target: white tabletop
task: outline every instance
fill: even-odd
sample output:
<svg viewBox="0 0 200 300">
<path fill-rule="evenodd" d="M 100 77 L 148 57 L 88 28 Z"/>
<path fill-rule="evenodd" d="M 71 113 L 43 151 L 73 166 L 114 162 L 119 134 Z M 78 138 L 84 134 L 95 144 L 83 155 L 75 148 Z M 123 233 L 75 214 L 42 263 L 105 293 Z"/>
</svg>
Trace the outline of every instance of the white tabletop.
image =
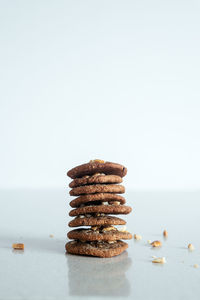
<svg viewBox="0 0 200 300">
<path fill-rule="evenodd" d="M 126 192 L 127 203 L 133 207 L 133 211 L 129 216 L 125 216 L 127 223 L 127 229 L 133 233 L 142 234 L 142 241 L 129 240 L 129 247 L 127 251 L 116 257 L 106 259 L 66 255 L 64 248 L 66 238 L 69 208 L 68 204 L 69 198 L 66 191 L 62 190 L 6 190 L 0 192 L 0 299 L 79 299 L 87 297 L 91 299 L 107 297 L 138 299 L 199 299 L 200 293 L 200 268 L 194 268 L 193 264 L 200 264 L 200 236 L 198 231 L 200 223 L 200 192 Z M 159 240 L 163 241 L 163 246 L 159 249 L 152 249 L 146 240 Z M 13 242 L 22 242 L 26 245 L 24 252 L 11 250 Z M 167 262 L 163 265 L 152 264 L 152 256 L 165 257 Z M 168 230 L 169 236 L 167 240 L 163 239 L 162 233 L 164 229 Z M 192 253 L 187 248 L 188 243 L 194 244 L 195 249 Z M 51 233 L 54 237 L 50 238 Z"/>
</svg>

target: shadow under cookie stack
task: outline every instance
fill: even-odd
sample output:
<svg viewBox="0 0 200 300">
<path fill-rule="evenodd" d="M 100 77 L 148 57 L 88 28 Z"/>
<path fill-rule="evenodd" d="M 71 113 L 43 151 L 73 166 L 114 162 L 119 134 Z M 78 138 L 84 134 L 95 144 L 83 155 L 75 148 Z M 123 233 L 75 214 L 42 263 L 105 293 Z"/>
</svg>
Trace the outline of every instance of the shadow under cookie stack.
<svg viewBox="0 0 200 300">
<path fill-rule="evenodd" d="M 127 223 L 123 219 L 110 215 L 128 214 L 132 211 L 131 207 L 125 205 L 126 199 L 120 195 L 125 192 L 124 186 L 120 184 L 123 180 L 122 179 L 127 173 L 127 169 L 123 166 L 119 164 L 110 162 L 105 162 L 101 160 L 93 160 L 88 163 L 76 167 L 70 170 L 67 174 L 73 181 L 69 184 L 71 197 L 72 195 L 77 197 L 70 202 L 72 209 L 69 214 L 72 217 L 76 217 L 68 223 L 69 227 L 88 227 L 86 228 L 80 228 L 69 231 L 67 237 L 73 240 L 65 244 L 66 252 L 73 254 L 86 255 L 101 257 L 110 257 L 118 255 L 128 248 L 128 244 L 120 240 L 132 239 L 131 233 L 127 232 L 125 228 L 116 228 L 115 225 L 124 225 Z"/>
</svg>

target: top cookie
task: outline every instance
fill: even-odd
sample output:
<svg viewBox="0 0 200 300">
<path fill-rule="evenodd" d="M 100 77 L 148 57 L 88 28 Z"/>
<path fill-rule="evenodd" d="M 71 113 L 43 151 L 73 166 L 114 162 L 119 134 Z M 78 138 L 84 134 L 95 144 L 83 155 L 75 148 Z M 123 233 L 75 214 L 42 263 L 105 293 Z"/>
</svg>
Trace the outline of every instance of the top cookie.
<svg viewBox="0 0 200 300">
<path fill-rule="evenodd" d="M 122 165 L 116 163 L 110 162 L 105 162 L 101 160 L 93 160 L 88 163 L 80 165 L 68 171 L 67 174 L 69 177 L 73 179 L 85 176 L 86 175 L 92 175 L 96 173 L 103 173 L 107 175 L 116 175 L 122 177 L 124 177 L 127 173 L 127 169 Z"/>
<path fill-rule="evenodd" d="M 72 181 L 68 186 L 72 188 L 85 185 L 98 184 L 115 183 L 120 183 L 122 182 L 122 178 L 120 176 L 114 175 L 106 175 L 97 173 L 91 176 L 87 176 L 87 175 L 81 178 L 77 178 Z"/>
</svg>

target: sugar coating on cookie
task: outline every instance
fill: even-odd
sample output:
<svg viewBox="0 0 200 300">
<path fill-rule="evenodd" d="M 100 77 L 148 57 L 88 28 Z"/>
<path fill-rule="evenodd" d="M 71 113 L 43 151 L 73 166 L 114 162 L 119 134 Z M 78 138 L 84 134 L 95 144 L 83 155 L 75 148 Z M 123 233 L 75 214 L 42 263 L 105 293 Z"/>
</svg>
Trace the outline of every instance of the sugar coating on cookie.
<svg viewBox="0 0 200 300">
<path fill-rule="evenodd" d="M 124 177 L 127 173 L 127 169 L 122 165 L 115 163 L 111 162 L 107 162 L 101 161 L 103 162 L 95 161 L 95 160 L 88 163 L 83 164 L 71 169 L 67 173 L 68 176 L 73 179 L 85 176 L 86 175 L 92 175 L 96 173 L 101 173 L 109 175 L 109 174 L 113 175 L 117 175 L 121 177 Z"/>
<path fill-rule="evenodd" d="M 116 227 L 109 225 L 111 226 L 94 226 L 90 228 L 84 229 L 75 229 L 71 231 L 69 231 L 67 235 L 69 239 L 72 239 L 84 241 L 114 241 L 123 239 L 128 240 L 128 239 L 132 239 L 132 234 L 127 231 L 121 231 L 116 228 Z"/>
<path fill-rule="evenodd" d="M 75 216 L 89 214 L 93 213 L 116 214 L 129 214 L 132 210 L 132 208 L 128 206 L 122 205 L 112 205 L 107 204 L 109 205 L 94 205 L 84 206 L 71 210 L 69 214 L 71 216 Z"/>
<path fill-rule="evenodd" d="M 121 204 L 125 204 L 126 202 L 125 198 L 122 196 L 117 194 L 107 193 L 98 193 L 94 194 L 82 195 L 76 198 L 69 203 L 71 207 L 78 207 L 83 204 L 91 205 L 88 203 L 92 202 L 95 202 L 100 201 L 102 204 L 114 202 L 118 202 Z"/>
<path fill-rule="evenodd" d="M 102 216 L 102 213 L 101 215 L 96 217 L 89 215 L 84 215 L 82 216 L 80 215 L 68 223 L 69 227 L 87 226 L 104 225 L 125 225 L 126 223 L 127 222 L 122 219 L 117 217 L 111 216 Z"/>
<path fill-rule="evenodd" d="M 123 180 L 122 178 L 126 175 L 127 170 L 124 166 L 117 163 L 108 162 L 101 160 L 91 160 L 90 162 L 78 166 L 68 171 L 67 175 L 73 179 L 68 186 L 71 188 L 69 194 L 77 197 L 68 203 L 73 208 L 69 213 L 70 217 L 75 217 L 68 224 L 69 227 L 80 227 L 69 231 L 67 237 L 72 240 L 65 245 L 65 248 L 68 253 L 80 255 L 85 255 L 101 257 L 110 257 L 118 255 L 123 252 L 128 248 L 128 244 L 122 241 L 132 239 L 132 234 L 125 229 L 120 229 L 118 225 L 125 225 L 127 221 L 112 215 L 128 214 L 132 211 L 132 207 L 124 205 L 126 202 L 125 198 L 120 195 L 125 192 L 125 187 L 121 184 Z M 90 228 L 80 228 L 84 226 Z"/>
<path fill-rule="evenodd" d="M 118 241 L 106 242 L 103 241 L 97 242 L 96 241 L 92 242 L 70 241 L 72 242 L 68 242 L 65 246 L 67 252 L 72 254 L 87 255 L 95 256 L 104 258 L 108 257 L 112 257 L 120 254 L 128 248 L 128 244 L 122 241 Z"/>
<path fill-rule="evenodd" d="M 111 183 L 115 184 L 120 183 L 123 181 L 121 177 L 116 175 L 108 175 L 97 173 L 91 176 L 87 175 L 80 178 L 75 178 L 69 185 L 70 188 L 72 188 L 85 185 L 98 184 L 105 184 Z"/>
<path fill-rule="evenodd" d="M 84 194 L 88 194 L 103 193 L 116 193 L 120 194 L 125 192 L 125 188 L 123 185 L 109 184 L 97 184 L 93 185 L 88 185 L 76 187 L 74 188 L 69 192 L 71 196 L 76 196 Z"/>
</svg>

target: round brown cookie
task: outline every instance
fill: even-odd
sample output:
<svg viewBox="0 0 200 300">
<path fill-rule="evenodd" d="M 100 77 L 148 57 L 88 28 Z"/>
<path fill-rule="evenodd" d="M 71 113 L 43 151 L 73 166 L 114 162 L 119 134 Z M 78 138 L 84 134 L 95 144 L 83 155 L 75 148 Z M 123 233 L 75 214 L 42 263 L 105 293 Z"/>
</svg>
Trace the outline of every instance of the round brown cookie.
<svg viewBox="0 0 200 300">
<path fill-rule="evenodd" d="M 90 216 L 88 217 L 84 216 L 81 216 L 77 217 L 68 223 L 69 227 L 87 226 L 104 225 L 125 225 L 126 223 L 127 222 L 122 219 L 117 217 L 111 216 L 102 216 L 96 217 Z"/>
<path fill-rule="evenodd" d="M 124 242 L 120 241 L 117 241 L 113 243 L 103 242 L 90 242 L 70 241 L 72 242 L 68 242 L 65 246 L 67 252 L 72 254 L 85 255 L 96 256 L 105 258 L 106 257 L 110 257 L 118 255 L 124 251 L 128 248 L 128 244 Z"/>
<path fill-rule="evenodd" d="M 69 185 L 69 187 L 73 188 L 75 187 L 92 184 L 96 184 L 113 183 L 120 183 L 123 181 L 121 177 L 116 175 L 109 175 L 99 174 L 95 174 L 91 176 L 85 176 L 81 178 L 75 178 Z"/>
<path fill-rule="evenodd" d="M 96 213 L 115 214 L 129 214 L 132 210 L 132 208 L 128 206 L 122 205 L 95 205 L 93 206 L 86 206 L 77 208 L 70 211 L 69 216 L 75 216 L 88 214 L 92 213 Z"/>
<path fill-rule="evenodd" d="M 100 240 L 105 241 L 112 241 L 119 240 L 124 239 L 122 240 L 132 239 L 132 237 L 131 233 L 127 232 L 120 231 L 113 227 L 114 230 L 112 230 L 112 227 L 108 227 L 101 230 L 83 229 L 76 229 L 69 232 L 68 233 L 67 235 L 69 239 L 74 239 L 84 241 L 96 241 Z M 108 231 L 103 231 L 103 230 L 107 230 Z"/>
<path fill-rule="evenodd" d="M 93 194 L 83 195 L 76 198 L 70 202 L 70 206 L 73 207 L 78 207 L 82 204 L 89 203 L 89 202 L 100 201 L 105 202 L 116 201 L 121 203 L 119 204 L 125 204 L 126 201 L 124 197 L 120 195 L 109 193 L 99 193 L 97 194 Z"/>
<path fill-rule="evenodd" d="M 77 187 L 74 188 L 69 192 L 71 196 L 77 196 L 82 194 L 86 194 L 103 193 L 118 193 L 120 194 L 125 192 L 125 190 L 124 186 L 120 185 L 110 184 L 98 184 L 96 185 L 89 185 Z"/>
<path fill-rule="evenodd" d="M 106 162 L 99 160 L 94 160 L 90 162 L 85 164 L 80 165 L 68 171 L 67 174 L 70 178 L 74 179 L 78 177 L 82 177 L 86 175 L 92 175 L 96 173 L 103 173 L 109 175 L 109 174 L 116 175 L 123 177 L 127 174 L 127 169 L 122 165 L 116 163 L 110 162 Z"/>
</svg>

